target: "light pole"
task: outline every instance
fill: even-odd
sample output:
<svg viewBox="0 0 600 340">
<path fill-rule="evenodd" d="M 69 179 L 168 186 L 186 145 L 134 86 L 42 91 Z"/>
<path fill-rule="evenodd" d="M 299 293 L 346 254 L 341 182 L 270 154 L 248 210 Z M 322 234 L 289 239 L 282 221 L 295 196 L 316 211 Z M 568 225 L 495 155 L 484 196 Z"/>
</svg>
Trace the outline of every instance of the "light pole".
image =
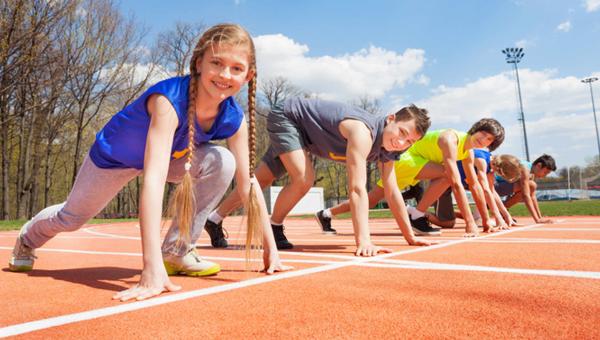
<svg viewBox="0 0 600 340">
<path fill-rule="evenodd" d="M 581 82 L 589 84 L 591 98 L 592 102 L 593 113 L 595 126 L 596 135 L 598 150 L 598 160 L 600 163 L 600 139 L 598 129 L 597 120 L 596 116 L 594 99 L 592 85 L 592 83 L 598 80 L 598 78 L 596 77 L 591 77 L 581 80 Z"/>
<path fill-rule="evenodd" d="M 530 157 L 529 152 L 524 114 L 521 94 L 519 74 L 517 65 L 520 61 L 524 55 L 523 48 L 507 48 L 502 50 L 502 52 L 506 57 L 506 62 L 513 65 L 515 70 L 517 82 L 518 90 L 518 96 L 520 107 L 520 120 L 522 125 L 523 131 L 524 140 L 526 156 L 527 161 L 530 161 Z"/>
</svg>

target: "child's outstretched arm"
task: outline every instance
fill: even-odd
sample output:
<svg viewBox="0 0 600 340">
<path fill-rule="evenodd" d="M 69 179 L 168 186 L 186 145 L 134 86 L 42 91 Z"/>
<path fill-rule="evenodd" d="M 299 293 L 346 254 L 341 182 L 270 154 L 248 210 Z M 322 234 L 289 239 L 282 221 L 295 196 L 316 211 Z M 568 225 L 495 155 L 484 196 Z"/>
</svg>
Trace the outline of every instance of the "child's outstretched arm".
<svg viewBox="0 0 600 340">
<path fill-rule="evenodd" d="M 379 170 L 383 184 L 385 196 L 391 211 L 402 233 L 408 244 L 418 246 L 428 246 L 437 243 L 415 237 L 411 227 L 405 203 L 402 194 L 398 188 L 394 168 L 394 162 L 390 161 L 379 165 Z"/>
<path fill-rule="evenodd" d="M 164 268 L 160 243 L 160 225 L 162 217 L 162 203 L 164 191 L 170 160 L 170 156 L 174 133 L 178 123 L 176 112 L 170 103 L 163 95 L 152 95 L 148 101 L 147 105 L 151 120 L 146 142 L 143 177 L 143 186 L 139 206 L 143 259 L 143 269 L 139 283 L 124 291 L 115 294 L 112 298 L 124 301 L 132 299 L 141 300 L 155 296 L 165 291 L 177 291 L 182 287 L 172 284 Z"/>
<path fill-rule="evenodd" d="M 468 201 L 465 190 L 461 182 L 459 172 L 457 166 L 457 152 L 458 138 L 455 133 L 450 130 L 446 130 L 439 136 L 438 144 L 442 151 L 445 172 L 448 177 L 460 211 L 466 223 L 466 237 L 477 236 L 478 230 L 469 207 Z M 473 167 L 472 163 L 469 166 Z"/>
<path fill-rule="evenodd" d="M 366 171 L 367 157 L 371 149 L 373 140 L 370 131 L 365 124 L 357 120 L 344 120 L 339 125 L 339 130 L 348 142 L 346 152 L 346 164 L 348 175 L 348 187 L 349 199 L 356 244 L 357 246 L 356 256 L 373 256 L 380 252 L 389 252 L 392 250 L 374 245 L 371 241 L 368 220 L 368 194 L 366 190 Z"/>
<path fill-rule="evenodd" d="M 536 223 L 548 223 L 548 220 L 544 219 L 539 215 L 532 197 L 532 192 L 530 186 L 531 176 L 529 170 L 523 166 L 521 166 L 521 176 L 520 181 L 522 197 L 523 201 L 531 215 Z"/>
<path fill-rule="evenodd" d="M 488 206 L 492 212 L 496 223 L 496 228 L 501 230 L 508 229 L 508 226 L 505 222 L 499 209 L 496 203 L 496 200 L 494 194 L 493 182 L 490 183 L 488 180 L 489 178 L 487 173 L 487 164 L 484 159 L 479 158 L 475 158 L 475 167 L 478 181 L 480 184 L 484 192 L 486 201 Z M 493 175 L 491 171 L 490 174 Z"/>
<path fill-rule="evenodd" d="M 469 185 L 469 187 L 476 205 L 476 209 L 480 212 L 482 219 L 484 231 L 490 231 L 491 228 L 489 224 L 489 216 L 487 208 L 483 189 L 479 181 L 479 178 L 476 173 L 475 166 L 475 161 L 472 150 L 469 150 L 469 158 L 462 160 L 462 165 L 466 176 L 466 180 Z"/>
<path fill-rule="evenodd" d="M 227 139 L 228 146 L 233 154 L 236 161 L 236 170 L 235 174 L 236 182 L 236 190 L 244 205 L 247 206 L 250 189 L 250 183 L 253 183 L 257 200 L 260 210 L 264 250 L 264 258 L 265 271 L 268 275 L 278 271 L 284 271 L 292 269 L 292 267 L 283 265 L 280 260 L 269 219 L 269 216 L 262 190 L 256 178 L 249 178 L 249 163 L 248 130 L 247 123 L 243 120 L 240 127 L 236 133 Z"/>
<path fill-rule="evenodd" d="M 501 230 L 508 229 L 508 223 L 504 219 L 497 204 L 493 184 L 493 173 L 491 172 L 487 175 L 487 166 L 486 162 L 482 159 L 478 158 L 479 159 L 475 159 L 475 167 L 477 174 L 478 181 L 481 185 L 484 192 L 487 204 L 492 212 L 496 223 L 496 227 Z M 490 174 L 492 177 L 492 182 L 490 182 Z"/>
</svg>

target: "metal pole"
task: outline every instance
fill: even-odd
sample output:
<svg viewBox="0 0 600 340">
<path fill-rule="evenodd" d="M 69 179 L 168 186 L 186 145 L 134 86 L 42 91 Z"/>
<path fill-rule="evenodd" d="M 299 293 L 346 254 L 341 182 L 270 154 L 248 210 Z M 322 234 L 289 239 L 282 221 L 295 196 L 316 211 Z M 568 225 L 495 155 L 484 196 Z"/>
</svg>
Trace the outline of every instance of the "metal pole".
<svg viewBox="0 0 600 340">
<path fill-rule="evenodd" d="M 518 88 L 518 92 L 520 108 L 520 113 L 521 117 L 520 119 L 522 124 L 524 139 L 525 145 L 526 157 L 527 161 L 530 161 L 530 157 L 529 152 L 527 135 L 526 131 L 526 127 L 523 109 L 523 108 L 520 85 L 520 81 L 517 64 L 515 61 L 513 64 L 515 68 L 516 75 Z"/>
<path fill-rule="evenodd" d="M 570 175 L 570 170 L 568 165 L 567 168 L 567 180 L 568 184 L 567 195 L 568 200 L 571 201 L 570 190 L 571 192 Z"/>
<path fill-rule="evenodd" d="M 600 140 L 596 115 L 594 98 L 593 93 L 592 85 L 592 81 L 589 81 L 588 83 L 589 85 L 592 103 L 594 120 L 595 124 L 596 137 L 597 141 L 598 153 L 598 160 L 600 163 Z"/>
</svg>

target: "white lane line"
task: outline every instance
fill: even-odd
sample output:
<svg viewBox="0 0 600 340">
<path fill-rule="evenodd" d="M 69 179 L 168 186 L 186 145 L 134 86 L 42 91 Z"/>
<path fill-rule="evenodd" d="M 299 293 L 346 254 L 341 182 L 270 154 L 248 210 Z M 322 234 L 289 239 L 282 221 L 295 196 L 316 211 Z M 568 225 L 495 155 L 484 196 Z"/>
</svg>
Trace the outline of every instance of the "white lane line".
<svg viewBox="0 0 600 340">
<path fill-rule="evenodd" d="M 535 230 L 538 231 L 598 231 L 596 232 L 600 231 L 600 228 L 567 228 L 569 227 L 561 228 L 546 227 L 544 228 L 539 228 Z"/>
<path fill-rule="evenodd" d="M 77 254 L 100 255 L 113 255 L 118 256 L 141 257 L 142 253 L 122 252 L 91 251 L 83 250 L 62 249 L 50 248 L 41 248 L 36 250 L 36 252 L 49 252 L 68 253 Z M 244 262 L 246 261 L 244 257 L 229 257 L 207 256 L 201 256 L 202 258 L 212 260 L 235 262 Z M 285 262 L 298 263 L 330 264 L 340 262 L 340 261 L 309 260 L 297 259 L 285 259 Z M 8 250 L 12 250 L 12 247 L 6 247 L 0 246 L 0 249 Z M 249 261 L 256 262 L 262 262 L 262 259 L 252 259 Z M 353 257 L 347 257 L 350 258 L 355 258 Z"/>
<path fill-rule="evenodd" d="M 380 263 L 366 263 L 356 264 L 360 266 L 386 268 L 414 269 L 425 270 L 469 271 L 485 272 L 500 273 L 521 274 L 528 275 L 539 275 L 557 277 L 566 277 L 592 279 L 600 279 L 600 272 L 586 271 L 558 270 L 548 270 L 515 268 L 482 266 L 470 265 L 446 264 L 438 263 L 411 261 L 397 261 L 398 263 L 389 263 L 384 264 Z"/>
<path fill-rule="evenodd" d="M 479 243 L 507 243 L 522 244 L 527 243 L 550 244 L 600 244 L 600 240 L 573 239 L 529 239 L 531 238 L 525 239 L 514 238 L 510 239 L 488 240 L 473 241 Z"/>
</svg>

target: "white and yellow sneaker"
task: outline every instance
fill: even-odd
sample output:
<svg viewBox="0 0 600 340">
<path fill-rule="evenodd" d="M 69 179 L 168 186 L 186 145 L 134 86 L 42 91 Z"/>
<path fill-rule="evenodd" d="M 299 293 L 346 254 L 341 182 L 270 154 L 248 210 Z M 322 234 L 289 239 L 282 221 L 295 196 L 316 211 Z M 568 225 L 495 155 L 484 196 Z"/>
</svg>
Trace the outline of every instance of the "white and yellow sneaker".
<svg viewBox="0 0 600 340">
<path fill-rule="evenodd" d="M 163 254 L 163 261 L 168 275 L 173 275 L 202 276 L 207 276 L 217 274 L 220 270 L 220 265 L 210 261 L 204 260 L 197 254 L 193 248 L 184 256 L 179 256 L 171 254 Z"/>
<path fill-rule="evenodd" d="M 15 272 L 25 272 L 33 270 L 33 265 L 36 258 L 34 249 L 29 247 L 25 245 L 20 234 L 16 241 L 11 257 L 9 261 L 9 270 Z"/>
</svg>

